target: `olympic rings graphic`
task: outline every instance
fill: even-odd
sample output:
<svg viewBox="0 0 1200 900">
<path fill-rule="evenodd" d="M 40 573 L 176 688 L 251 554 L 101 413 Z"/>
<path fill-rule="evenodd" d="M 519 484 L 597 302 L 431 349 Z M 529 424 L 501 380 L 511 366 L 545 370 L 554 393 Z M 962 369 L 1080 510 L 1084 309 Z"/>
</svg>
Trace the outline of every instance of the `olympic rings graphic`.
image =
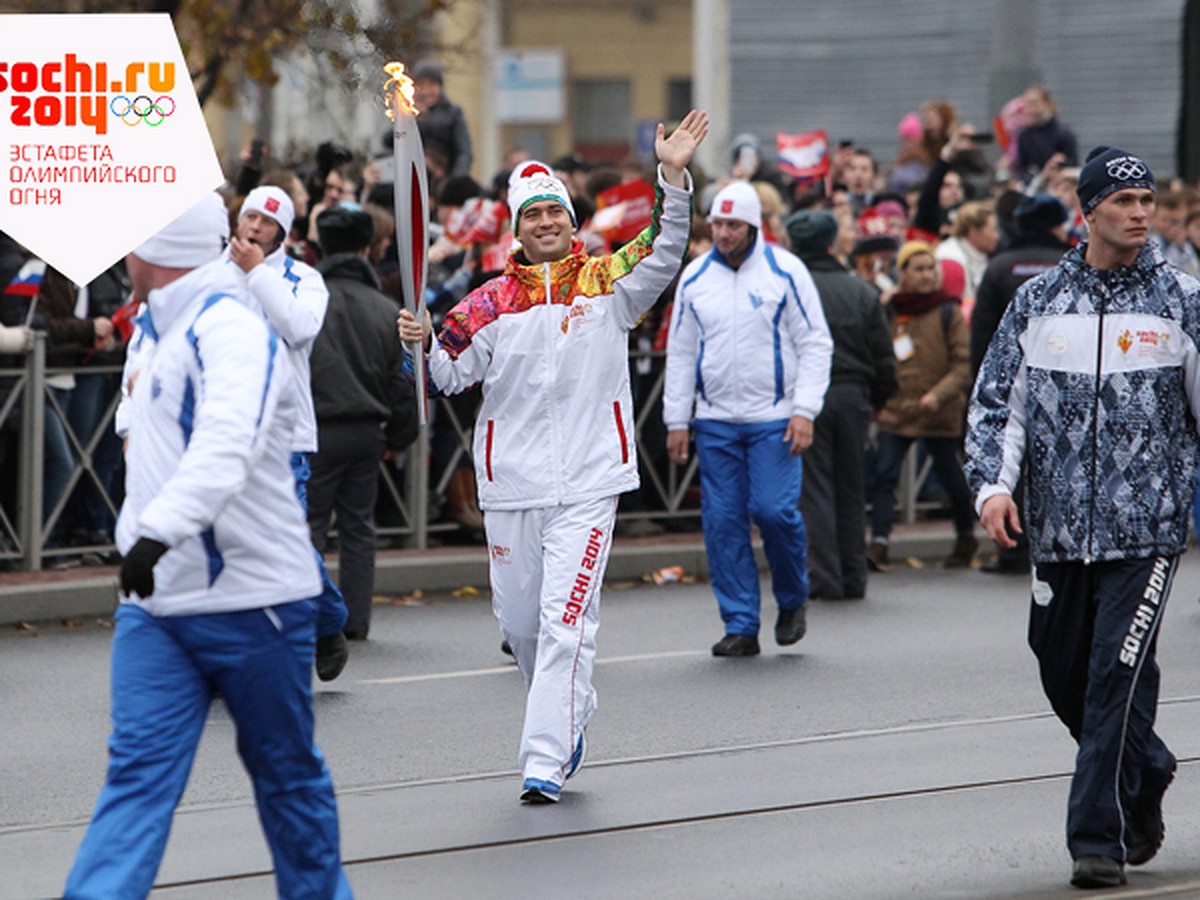
<svg viewBox="0 0 1200 900">
<path fill-rule="evenodd" d="M 1141 160 L 1134 157 L 1122 157 L 1109 162 L 1106 168 L 1109 176 L 1119 181 L 1141 180 L 1146 178 L 1147 170 Z"/>
<path fill-rule="evenodd" d="M 158 127 L 168 117 L 172 115 L 176 108 L 175 100 L 168 95 L 162 95 L 152 100 L 148 95 L 139 95 L 130 100 L 126 95 L 116 95 L 110 102 L 110 111 L 128 126 L 132 127 L 144 122 L 150 127 Z M 165 107 L 164 100 L 169 104 L 169 109 Z M 119 101 L 123 102 L 124 106 L 118 107 Z"/>
</svg>

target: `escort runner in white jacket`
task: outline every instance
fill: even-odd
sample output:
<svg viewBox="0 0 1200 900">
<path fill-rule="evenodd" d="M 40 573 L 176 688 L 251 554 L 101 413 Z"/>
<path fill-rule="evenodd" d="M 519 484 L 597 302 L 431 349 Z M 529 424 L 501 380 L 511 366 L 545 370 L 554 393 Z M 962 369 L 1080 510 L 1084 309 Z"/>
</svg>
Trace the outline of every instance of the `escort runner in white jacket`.
<svg viewBox="0 0 1200 900">
<path fill-rule="evenodd" d="M 289 256 L 284 243 L 294 218 L 293 204 L 286 192 L 275 186 L 260 186 L 251 191 L 244 200 L 239 215 L 237 237 L 245 243 L 258 243 L 265 253 L 260 263 L 251 266 L 244 276 L 248 302 L 262 312 L 285 345 L 297 391 L 298 407 L 292 449 L 298 452 L 311 453 L 317 449 L 316 422 L 311 393 L 310 358 L 312 346 L 322 327 L 328 306 L 328 289 L 320 273 L 310 266 Z M 248 225 L 249 213 L 256 213 L 280 228 L 279 239 L 261 237 Z M 240 272 L 248 264 L 232 243 L 225 256 L 232 257 Z"/>
<path fill-rule="evenodd" d="M 822 408 L 829 381 L 832 345 L 817 290 L 804 264 L 785 249 L 768 244 L 759 236 L 742 266 L 733 270 L 715 250 L 690 262 L 681 276 L 672 312 L 664 400 L 664 420 L 668 430 L 686 429 L 694 418 L 740 423 L 759 423 L 787 419 L 796 414 L 814 420 Z"/>
<path fill-rule="evenodd" d="M 226 254 L 232 267 L 243 280 L 243 294 L 251 306 L 262 313 L 273 330 L 279 335 L 291 364 L 291 374 L 297 404 L 291 462 L 296 491 L 302 505 L 307 509 L 307 485 L 311 473 L 309 455 L 317 449 L 317 431 L 311 384 L 310 357 L 313 344 L 323 325 L 328 305 L 328 290 L 321 273 L 286 254 L 285 242 L 294 220 L 294 205 L 288 193 L 275 185 L 262 185 L 248 192 L 239 211 L 237 228 Z M 349 615 L 341 593 L 328 576 L 322 557 L 314 551 L 323 584 L 317 599 L 317 630 L 316 670 L 322 681 L 336 678 L 349 657 L 343 630 Z M 366 631 L 354 636 L 366 638 Z"/>
<path fill-rule="evenodd" d="M 725 627 L 725 636 L 711 648 L 715 656 L 757 655 L 760 620 L 759 576 L 750 541 L 749 521 L 753 518 L 761 531 L 779 612 L 774 638 L 783 646 L 803 638 L 808 587 L 806 526 L 798 508 L 802 477 L 800 454 L 811 443 L 812 425 L 822 407 L 832 360 L 832 343 L 817 290 L 803 262 L 784 249 L 766 244 L 761 235 L 761 203 L 752 185 L 737 180 L 716 194 L 709 218 L 713 231 L 714 248 L 685 267 L 677 287 L 668 341 L 664 405 L 669 457 L 679 465 L 687 459 L 687 429 L 693 421 L 700 466 L 702 517 L 713 587 Z"/>
<path fill-rule="evenodd" d="M 328 301 L 328 291 L 323 279 L 315 269 L 287 255 L 286 250 L 281 247 L 265 258 L 263 265 L 250 272 L 245 278 L 249 300 L 260 309 L 284 343 L 289 362 L 290 379 L 295 383 L 297 404 L 292 449 L 301 452 L 314 452 L 317 448 L 316 423 L 311 392 L 309 360 L 313 343 L 323 324 Z"/>
<path fill-rule="evenodd" d="M 260 314 L 239 300 L 240 282 L 229 263 L 219 258 L 229 224 L 223 201 L 212 193 L 126 257 L 135 296 L 147 299 L 142 313 L 140 371 L 125 402 L 128 430 L 126 496 L 117 524 L 122 598 L 115 616 L 111 668 L 111 730 L 107 777 L 65 887 L 65 898 L 145 897 L 150 893 L 214 696 L 219 692 L 236 728 L 238 754 L 252 781 L 262 828 L 272 855 L 278 896 L 348 899 L 353 895 L 342 867 L 334 785 L 314 738 L 311 679 L 318 572 L 288 461 L 295 409 L 288 360 L 277 337 Z"/>
<path fill-rule="evenodd" d="M 234 267 L 219 259 L 152 293 L 139 324 L 154 342 L 145 351 L 135 387 L 129 398 L 126 496 L 117 525 L 117 547 L 125 555 L 139 537 L 153 538 L 172 548 L 155 566 L 156 591 L 150 598 L 126 598 L 156 615 L 183 615 L 255 608 L 317 595 L 320 585 L 305 519 L 292 485 L 288 454 L 297 407 L 290 363 L 277 338 L 259 315 L 236 299 L 240 290 Z"/>
<path fill-rule="evenodd" d="M 311 392 L 310 359 L 312 345 L 323 324 L 328 301 L 328 291 L 323 279 L 315 269 L 287 255 L 285 248 L 279 248 L 265 258 L 264 264 L 246 275 L 247 292 L 250 301 L 258 306 L 284 343 L 289 362 L 290 377 L 296 385 L 297 408 L 291 449 L 300 452 L 314 452 L 317 448 L 316 423 Z"/>
</svg>

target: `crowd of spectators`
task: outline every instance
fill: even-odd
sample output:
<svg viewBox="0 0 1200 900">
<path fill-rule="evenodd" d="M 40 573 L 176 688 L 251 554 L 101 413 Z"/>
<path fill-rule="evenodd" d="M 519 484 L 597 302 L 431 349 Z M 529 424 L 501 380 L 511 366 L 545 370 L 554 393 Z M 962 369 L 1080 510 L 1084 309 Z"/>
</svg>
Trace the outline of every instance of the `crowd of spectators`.
<svg viewBox="0 0 1200 900">
<path fill-rule="evenodd" d="M 898 117 L 896 144 L 889 148 L 830 142 L 828 175 L 812 180 L 789 178 L 754 134 L 741 134 L 731 143 L 725 172 L 696 172 L 697 198 L 689 258 L 708 251 L 707 203 L 730 180 L 747 179 L 759 193 L 765 240 L 788 246 L 787 218 L 800 210 L 829 212 L 838 227 L 828 255 L 874 291 L 896 338 L 897 320 L 893 300 L 905 291 L 901 248 L 921 240 L 933 251 L 935 291 L 953 307 L 948 333 L 970 325 L 979 297 L 996 291 L 988 282 L 990 261 L 1032 240 L 1017 213 L 1022 204 L 1038 203 L 1037 227 L 1066 248 L 1084 237 L 1075 191 L 1080 163 L 1075 137 L 1060 119 L 1050 91 L 1035 85 L 1004 107 L 995 134 L 962 121 L 953 103 L 937 97 Z M 48 547 L 75 548 L 86 562 L 110 545 L 115 509 L 121 498 L 122 458 L 110 421 L 120 384 L 112 365 L 120 363 L 132 326 L 128 281 L 119 262 L 89 285 L 74 285 L 0 233 L 0 368 L 18 368 L 35 330 L 46 333 L 49 365 L 71 369 L 52 373 L 45 418 L 45 509 Z M 519 147 L 506 154 L 503 170 L 480 182 L 470 175 L 475 162 L 463 112 L 443 94 L 441 69 L 427 64 L 416 71 L 430 184 L 432 245 L 426 298 L 435 321 L 472 289 L 502 271 L 514 241 L 504 195 L 509 171 L 530 155 Z M 330 140 L 301 160 L 276 159 L 263 141 L 250 144 L 224 189 L 233 223 L 243 197 L 256 185 L 275 185 L 292 196 L 296 219 L 287 239 L 288 253 L 314 266 L 322 258 L 315 222 L 322 211 L 345 203 L 370 213 L 375 237 L 367 256 L 385 294 L 400 299 L 392 187 L 383 162 L 364 158 Z M 633 235 L 647 217 L 652 169 L 637 159 L 598 161 L 568 153 L 551 164 L 570 191 L 580 224 L 577 237 L 591 253 L 607 252 Z M 454 526 L 448 540 L 483 541 L 466 434 L 479 399 L 469 391 L 433 408 L 430 477 L 435 518 Z M 1177 182 L 1160 192 L 1153 229 L 1169 261 L 1194 274 L 1200 271 L 1200 195 L 1193 186 Z M 643 491 L 621 499 L 625 534 L 649 534 L 663 528 L 652 515 L 666 503 L 657 489 L 668 470 L 660 415 L 644 416 Z M 650 403 L 662 368 L 672 287 L 630 339 L 635 400 Z M 12 520 L 17 488 L 18 410 L 10 407 L 0 430 L 0 504 Z M 926 499 L 957 497 L 957 479 L 929 477 Z M 971 384 L 964 356 L 953 389 L 963 400 Z M 891 482 L 895 460 L 885 453 L 883 488 Z M 868 456 L 866 483 L 875 486 L 878 461 Z M 0 412 L 14 382 L 0 377 Z M 963 543 L 957 558 L 975 549 Z"/>
</svg>

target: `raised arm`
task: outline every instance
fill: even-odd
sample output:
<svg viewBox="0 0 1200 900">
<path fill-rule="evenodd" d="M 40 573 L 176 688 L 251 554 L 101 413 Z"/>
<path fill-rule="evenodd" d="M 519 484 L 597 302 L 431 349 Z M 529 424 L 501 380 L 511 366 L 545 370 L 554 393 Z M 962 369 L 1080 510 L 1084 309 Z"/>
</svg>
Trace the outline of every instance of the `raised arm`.
<svg viewBox="0 0 1200 900">
<path fill-rule="evenodd" d="M 662 123 L 658 123 L 655 144 L 656 157 L 661 164 L 664 180 L 673 187 L 684 188 L 688 187 L 684 172 L 696 149 L 708 133 L 708 120 L 707 113 L 703 111 L 691 110 L 668 138 L 665 134 L 665 128 Z"/>
</svg>

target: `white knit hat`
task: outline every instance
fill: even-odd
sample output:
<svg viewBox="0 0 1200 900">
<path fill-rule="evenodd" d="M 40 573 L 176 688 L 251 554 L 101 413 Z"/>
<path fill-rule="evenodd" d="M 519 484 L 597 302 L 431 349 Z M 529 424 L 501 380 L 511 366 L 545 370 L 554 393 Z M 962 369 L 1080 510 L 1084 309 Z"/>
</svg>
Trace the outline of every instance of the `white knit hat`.
<svg viewBox="0 0 1200 900">
<path fill-rule="evenodd" d="M 761 228 L 762 211 L 760 198 L 757 192 L 749 182 L 740 180 L 732 182 L 719 191 L 713 200 L 708 217 L 709 223 L 715 219 L 731 219 L 745 222 L 756 228 Z"/>
<path fill-rule="evenodd" d="M 294 218 L 294 205 L 289 195 L 277 186 L 260 186 L 253 189 L 244 200 L 239 213 L 239 219 L 250 211 L 255 211 L 275 221 L 283 229 L 285 237 L 290 232 Z"/>
<path fill-rule="evenodd" d="M 514 235 L 516 231 L 517 223 L 521 211 L 528 203 L 544 200 L 555 200 L 565 207 L 574 225 L 578 224 L 569 193 L 562 181 L 557 178 L 546 164 L 532 160 L 519 163 L 509 176 L 508 203 L 512 218 Z"/>
<path fill-rule="evenodd" d="M 131 252 L 145 262 L 168 268 L 195 268 L 219 257 L 230 234 L 228 212 L 219 194 L 213 192 L 207 194 L 197 203 Z"/>
</svg>

